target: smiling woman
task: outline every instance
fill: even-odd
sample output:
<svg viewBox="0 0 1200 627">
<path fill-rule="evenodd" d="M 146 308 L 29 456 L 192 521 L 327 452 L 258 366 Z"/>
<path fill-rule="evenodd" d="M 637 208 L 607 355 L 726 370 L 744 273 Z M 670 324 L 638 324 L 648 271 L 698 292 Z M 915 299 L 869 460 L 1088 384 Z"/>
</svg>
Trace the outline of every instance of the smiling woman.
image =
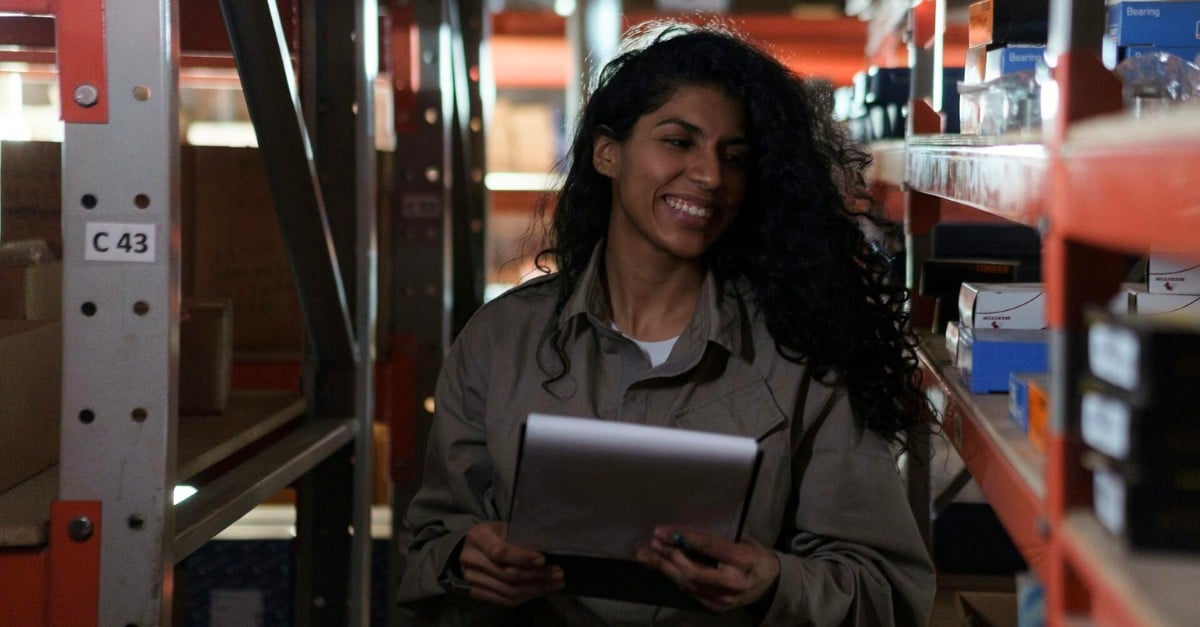
<svg viewBox="0 0 1200 627">
<path fill-rule="evenodd" d="M 903 328 L 905 292 L 885 282 L 888 266 L 862 234 L 866 156 L 849 145 L 818 96 L 795 74 L 743 39 L 720 28 L 655 24 L 628 35 L 618 56 L 606 66 L 580 117 L 562 190 L 556 196 L 539 262 L 554 264 L 558 271 L 528 282 L 483 306 L 456 340 L 440 377 L 425 480 L 406 516 L 413 535 L 398 597 L 418 624 L 925 625 L 933 596 L 932 568 L 907 503 L 893 457 L 921 425 L 922 397 L 914 386 L 915 355 Z M 662 521 L 649 544 L 628 555 L 626 565 L 686 593 L 692 610 L 570 595 L 572 577 L 550 557 L 506 540 L 521 425 L 531 413 L 587 417 L 753 437 L 763 457 L 738 541 L 689 529 L 684 521 Z"/>
</svg>

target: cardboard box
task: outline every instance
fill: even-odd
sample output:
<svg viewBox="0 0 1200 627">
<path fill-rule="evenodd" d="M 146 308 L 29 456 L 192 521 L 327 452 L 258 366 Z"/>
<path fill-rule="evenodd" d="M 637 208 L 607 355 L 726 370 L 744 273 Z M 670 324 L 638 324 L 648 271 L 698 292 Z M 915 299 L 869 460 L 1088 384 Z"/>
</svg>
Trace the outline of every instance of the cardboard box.
<svg viewBox="0 0 1200 627">
<path fill-rule="evenodd" d="M 61 319 L 62 273 L 61 261 L 26 265 L 0 265 L 0 319 L 53 320 Z"/>
<path fill-rule="evenodd" d="M 261 156 L 256 148 L 194 147 L 194 214 L 184 221 L 193 223 L 190 244 L 184 244 L 192 256 L 190 283 L 197 298 L 231 298 L 236 322 L 233 333 L 234 351 L 300 353 L 302 346 L 302 316 L 292 271 L 287 256 Z"/>
<path fill-rule="evenodd" d="M 963 326 L 960 333 L 957 368 L 972 393 L 1008 392 L 1010 375 L 1014 372 L 1025 372 L 1042 373 L 1048 371 L 1048 330 L 1007 329 L 974 329 Z"/>
<path fill-rule="evenodd" d="M 1200 321 L 1200 295 L 1196 295 L 1169 293 L 1152 293 L 1141 287 L 1127 290 L 1127 313 L 1142 316 L 1159 316 L 1180 317 Z"/>
<path fill-rule="evenodd" d="M 1044 290 L 1042 284 L 1026 283 L 963 283 L 959 292 L 959 318 L 965 326 L 976 328 L 1040 329 L 1046 327 Z"/>
<path fill-rule="evenodd" d="M 1112 38 L 1119 45 L 1200 46 L 1200 2 L 1156 1 L 1138 1 L 1134 2 L 1122 2 L 1107 6 L 1106 36 Z"/>
<path fill-rule="evenodd" d="M 59 322 L 0 320 L 0 493 L 57 463 L 60 445 L 62 328 Z"/>
<path fill-rule="evenodd" d="M 232 370 L 233 311 L 231 301 L 224 299 L 197 300 L 189 299 L 183 303 L 180 320 L 179 412 L 182 415 L 222 415 L 227 409 Z"/>
<path fill-rule="evenodd" d="M 2 141 L 0 145 L 0 243 L 34 239 L 44 240 L 57 258 L 62 258 L 61 199 L 61 144 L 56 142 L 36 142 Z"/>
<path fill-rule="evenodd" d="M 1184 260 L 1177 257 L 1158 254 L 1150 254 L 1147 267 L 1148 291 L 1152 293 L 1167 293 L 1200 295 L 1200 262 L 1193 260 Z"/>
<path fill-rule="evenodd" d="M 1026 380 L 1028 426 L 1027 437 L 1036 450 L 1045 454 L 1048 437 L 1050 412 L 1049 403 L 1049 387 L 1050 379 L 1048 375 L 1043 374 L 1030 377 Z"/>
<path fill-rule="evenodd" d="M 1010 375 L 1009 386 L 1009 397 L 1008 412 L 1010 418 L 1024 433 L 1028 433 L 1028 380 L 1031 375 L 1027 373 L 1019 373 L 1015 372 Z"/>
</svg>

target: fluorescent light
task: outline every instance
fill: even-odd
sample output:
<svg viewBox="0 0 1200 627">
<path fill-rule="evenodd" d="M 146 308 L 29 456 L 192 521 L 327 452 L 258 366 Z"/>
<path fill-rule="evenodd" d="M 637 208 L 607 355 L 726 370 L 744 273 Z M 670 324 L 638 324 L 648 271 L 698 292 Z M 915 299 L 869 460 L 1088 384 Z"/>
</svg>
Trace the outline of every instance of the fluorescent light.
<svg viewBox="0 0 1200 627">
<path fill-rule="evenodd" d="M 188 485 L 177 485 L 173 491 L 173 504 L 177 505 L 193 495 L 197 492 L 197 489 Z"/>
<path fill-rule="evenodd" d="M 568 17 L 575 13 L 577 6 L 576 0 L 554 0 L 554 11 L 559 15 L 563 17 Z"/>
<path fill-rule="evenodd" d="M 485 185 L 489 190 L 498 191 L 549 191 L 558 189 L 563 181 L 560 175 L 552 174 L 515 172 L 492 172 L 485 175 Z"/>
</svg>

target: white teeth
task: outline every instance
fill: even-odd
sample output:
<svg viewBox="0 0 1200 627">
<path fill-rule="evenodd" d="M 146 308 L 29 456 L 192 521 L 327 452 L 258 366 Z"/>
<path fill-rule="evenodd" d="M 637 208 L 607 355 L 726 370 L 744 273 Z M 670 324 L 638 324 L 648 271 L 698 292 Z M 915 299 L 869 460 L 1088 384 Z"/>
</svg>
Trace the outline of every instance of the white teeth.
<svg viewBox="0 0 1200 627">
<path fill-rule="evenodd" d="M 696 206 L 674 197 L 668 197 L 664 200 L 670 207 L 696 217 L 707 218 L 711 213 L 709 209 Z"/>
</svg>

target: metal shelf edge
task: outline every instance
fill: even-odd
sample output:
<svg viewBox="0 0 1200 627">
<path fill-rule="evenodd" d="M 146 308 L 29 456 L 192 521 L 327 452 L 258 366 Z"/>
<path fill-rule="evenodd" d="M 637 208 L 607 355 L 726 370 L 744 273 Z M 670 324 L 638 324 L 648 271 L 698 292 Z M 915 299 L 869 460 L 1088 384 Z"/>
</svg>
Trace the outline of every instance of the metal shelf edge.
<svg viewBox="0 0 1200 627">
<path fill-rule="evenodd" d="M 180 417 L 177 430 L 179 443 L 177 481 L 182 483 L 239 450 L 303 414 L 306 408 L 306 401 L 298 395 L 288 392 L 242 391 L 231 394 L 230 409 L 222 416 L 192 416 Z M 210 429 L 218 430 L 217 443 L 194 450 L 199 435 Z"/>
<path fill-rule="evenodd" d="M 980 406 L 980 400 L 968 393 L 949 365 L 945 349 L 939 346 L 940 338 L 929 336 L 917 350 L 923 371 L 930 377 L 923 383 L 928 394 L 941 395 L 940 399 L 931 398 L 940 416 L 945 433 L 992 506 L 1018 549 L 1031 567 L 1044 581 L 1049 574 L 1049 541 L 1044 523 L 1044 460 L 1005 415 L 991 415 L 1001 412 Z"/>
<path fill-rule="evenodd" d="M 353 439 L 357 430 L 357 423 L 352 419 L 314 421 L 301 427 L 270 447 L 199 490 L 196 494 L 177 506 L 174 557 L 178 562 L 272 494 L 286 486 Z"/>
<path fill-rule="evenodd" d="M 1123 625 L 1184 626 L 1194 624 L 1195 617 L 1200 615 L 1200 598 L 1193 593 L 1200 584 L 1200 557 L 1148 553 L 1138 554 L 1125 549 L 1118 540 L 1109 534 L 1089 510 L 1075 510 L 1066 515 L 1058 532 L 1064 555 L 1090 589 L 1094 614 Z M 1175 612 L 1166 612 L 1164 599 L 1177 604 L 1186 602 L 1188 607 L 1177 607 Z"/>
<path fill-rule="evenodd" d="M 1035 226 L 1043 214 L 1043 199 L 1049 166 L 1047 151 L 1043 145 L 1026 143 L 982 145 L 974 144 L 910 143 L 907 148 L 906 181 L 912 191 L 940 197 L 1019 223 Z"/>
</svg>

